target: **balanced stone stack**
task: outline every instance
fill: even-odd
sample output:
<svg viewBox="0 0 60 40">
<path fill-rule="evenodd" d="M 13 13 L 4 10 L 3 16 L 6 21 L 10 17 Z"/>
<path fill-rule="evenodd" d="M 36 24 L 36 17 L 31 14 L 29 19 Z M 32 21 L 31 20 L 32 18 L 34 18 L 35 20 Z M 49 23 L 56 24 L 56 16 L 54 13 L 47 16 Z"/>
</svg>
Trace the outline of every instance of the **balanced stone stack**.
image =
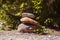
<svg viewBox="0 0 60 40">
<path fill-rule="evenodd" d="M 18 27 L 17 31 L 20 32 L 30 32 L 28 33 L 33 32 L 35 31 L 33 30 L 40 28 L 41 26 L 37 21 L 33 20 L 35 17 L 36 16 L 30 13 L 22 13 L 22 18 L 19 20 L 22 22 Z"/>
</svg>

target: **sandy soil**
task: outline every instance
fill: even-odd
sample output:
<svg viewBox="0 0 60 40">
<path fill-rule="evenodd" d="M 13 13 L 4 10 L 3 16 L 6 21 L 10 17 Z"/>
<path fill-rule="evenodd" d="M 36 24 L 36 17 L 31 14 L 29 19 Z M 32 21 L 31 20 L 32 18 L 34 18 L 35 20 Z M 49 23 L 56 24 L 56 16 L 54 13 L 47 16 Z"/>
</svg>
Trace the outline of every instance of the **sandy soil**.
<svg viewBox="0 0 60 40">
<path fill-rule="evenodd" d="M 19 33 L 15 31 L 0 31 L 0 40 L 60 40 L 60 36 L 54 35 L 42 35 L 31 33 Z"/>
<path fill-rule="evenodd" d="M 41 35 L 33 33 L 22 33 L 18 32 L 15 30 L 10 31 L 6 31 L 0 30 L 0 40 L 60 40 L 60 36 L 58 35 L 60 35 L 60 31 L 58 31 L 51 29 L 47 29 L 49 32 L 49 34 L 45 35 Z"/>
<path fill-rule="evenodd" d="M 48 34 L 53 35 L 60 35 L 60 31 L 53 29 L 51 29 L 47 28 Z"/>
</svg>

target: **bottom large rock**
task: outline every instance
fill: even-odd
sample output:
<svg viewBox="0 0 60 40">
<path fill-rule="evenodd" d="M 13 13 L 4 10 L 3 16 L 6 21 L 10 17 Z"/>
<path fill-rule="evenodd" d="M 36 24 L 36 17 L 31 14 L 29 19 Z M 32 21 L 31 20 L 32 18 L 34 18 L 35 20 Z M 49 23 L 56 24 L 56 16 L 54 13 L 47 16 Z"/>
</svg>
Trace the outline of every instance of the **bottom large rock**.
<svg viewBox="0 0 60 40">
<path fill-rule="evenodd" d="M 21 23 L 18 27 L 17 31 L 20 32 L 35 32 L 33 31 L 39 27 L 37 27 L 36 26 L 29 24 L 25 24 Z"/>
</svg>

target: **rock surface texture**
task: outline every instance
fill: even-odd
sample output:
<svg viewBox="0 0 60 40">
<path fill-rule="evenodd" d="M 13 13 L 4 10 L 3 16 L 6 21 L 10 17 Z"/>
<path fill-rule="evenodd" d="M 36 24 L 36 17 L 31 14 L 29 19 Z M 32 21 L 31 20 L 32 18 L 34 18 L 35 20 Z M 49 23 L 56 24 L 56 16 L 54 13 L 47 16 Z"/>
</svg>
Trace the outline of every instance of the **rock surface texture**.
<svg viewBox="0 0 60 40">
<path fill-rule="evenodd" d="M 52 35 L 42 35 L 31 33 L 20 33 L 16 32 L 12 33 L 13 31 L 5 33 L 7 32 L 4 32 L 0 31 L 0 40 L 60 40 L 60 36 Z"/>
</svg>

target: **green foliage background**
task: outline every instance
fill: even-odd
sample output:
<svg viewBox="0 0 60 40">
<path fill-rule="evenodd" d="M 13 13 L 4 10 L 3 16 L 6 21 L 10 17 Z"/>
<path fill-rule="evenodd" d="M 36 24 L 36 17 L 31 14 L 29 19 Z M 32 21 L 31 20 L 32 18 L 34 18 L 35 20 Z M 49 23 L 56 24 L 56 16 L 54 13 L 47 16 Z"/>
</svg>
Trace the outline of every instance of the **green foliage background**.
<svg viewBox="0 0 60 40">
<path fill-rule="evenodd" d="M 55 6 L 46 5 L 50 3 L 49 2 L 48 0 L 0 0 L 0 22 L 2 22 L 2 26 L 3 24 L 5 28 L 7 26 L 13 29 L 16 29 L 17 27 L 20 23 L 21 13 L 26 12 L 32 13 L 36 15 L 36 16 L 35 20 L 39 22 L 40 22 L 40 24 L 45 26 L 47 24 L 45 23 L 58 22 L 56 21 L 60 22 L 59 19 L 60 21 L 60 16 L 56 16 L 60 14 L 57 12 L 57 7 L 54 11 L 53 7 Z M 59 2 L 60 2 L 59 0 L 56 1 Z M 56 2 L 55 4 L 57 4 Z M 47 2 L 46 3 L 46 1 L 47 1 Z M 49 6 L 50 6 L 50 7 L 49 8 Z M 57 19 L 58 19 L 58 20 L 57 21 Z"/>
</svg>

